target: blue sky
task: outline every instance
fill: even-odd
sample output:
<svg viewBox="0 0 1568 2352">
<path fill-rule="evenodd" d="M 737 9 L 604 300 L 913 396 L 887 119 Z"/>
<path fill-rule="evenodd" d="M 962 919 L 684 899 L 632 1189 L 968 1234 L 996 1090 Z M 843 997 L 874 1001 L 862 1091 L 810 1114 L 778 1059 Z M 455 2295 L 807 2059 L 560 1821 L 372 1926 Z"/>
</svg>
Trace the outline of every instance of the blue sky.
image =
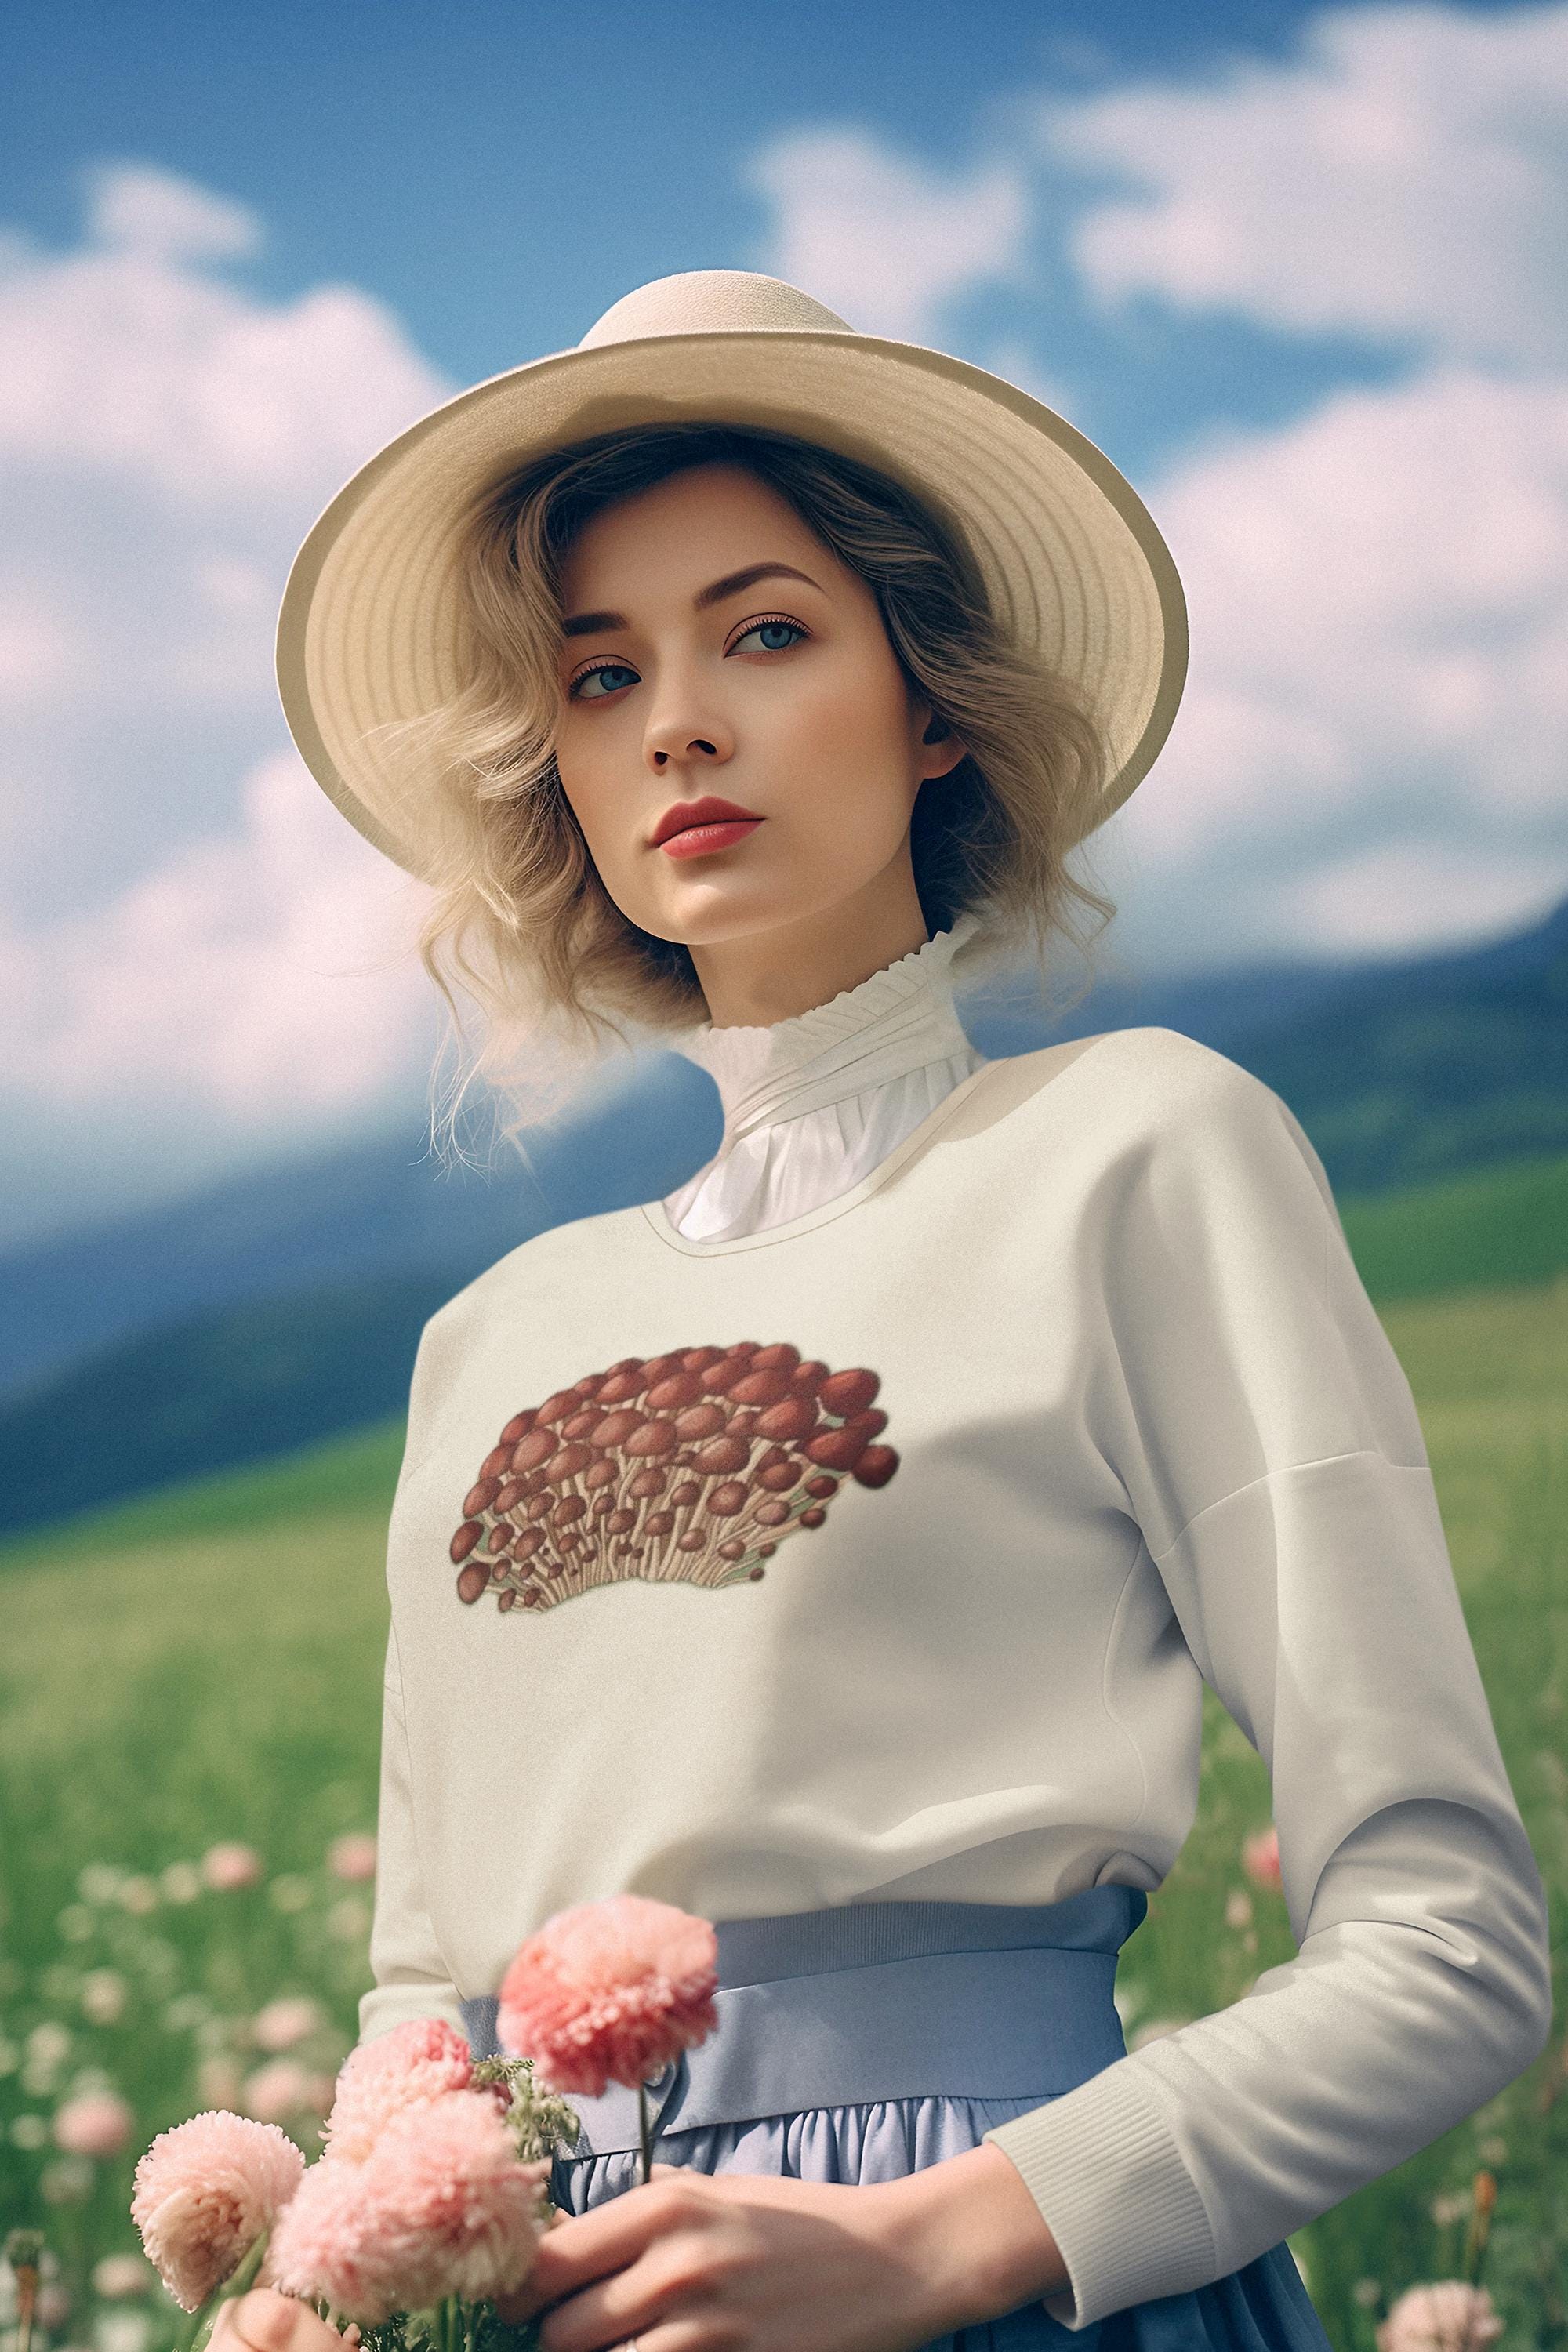
<svg viewBox="0 0 1568 2352">
<path fill-rule="evenodd" d="M 384 1121 L 419 1104 L 437 1024 L 408 949 L 409 895 L 323 803 L 289 750 L 271 687 L 270 631 L 289 556 L 331 491 L 394 432 L 460 386 L 569 343 L 631 285 L 684 268 L 761 268 L 807 288 L 859 328 L 951 348 L 1056 404 L 1128 473 L 1166 530 L 1189 590 L 1194 649 L 1187 701 L 1156 770 L 1091 846 L 1089 871 L 1121 908 L 1112 938 L 1126 961 L 1169 970 L 1258 953 L 1373 954 L 1485 936 L 1545 909 L 1568 886 L 1568 6 L 1226 5 L 701 6 L 12 6 L 0 113 L 0 989 L 10 1038 L 0 1071 L 0 1242 Z"/>
<path fill-rule="evenodd" d="M 626 288 L 679 268 L 770 266 L 776 209 L 752 183 L 753 161 L 772 140 L 807 125 L 875 133 L 917 165 L 961 179 L 990 151 L 1024 144 L 1033 101 L 1115 89 L 1146 78 L 1196 83 L 1257 61 L 1289 61 L 1312 10 L 1231 0 L 1198 8 L 1092 5 L 837 5 L 835 0 L 789 0 L 785 5 L 468 5 L 442 12 L 387 0 L 375 6 L 22 8 L 0 102 L 0 215 L 64 245 L 80 229 L 76 168 L 84 159 L 154 161 L 252 208 L 268 230 L 246 279 L 263 298 L 283 302 L 342 278 L 387 303 L 434 362 L 463 384 L 572 342 Z M 1242 320 L 1099 320 L 1058 252 L 1061 219 L 1083 191 L 1068 173 L 1026 239 L 1026 282 L 1009 296 L 980 283 L 959 297 L 943 323 L 970 341 L 992 329 L 1021 335 L 1045 370 L 1075 384 L 1083 430 L 1101 431 L 1128 471 L 1148 467 L 1216 416 L 1280 417 L 1331 383 L 1389 364 L 1350 338 L 1285 350 Z"/>
</svg>

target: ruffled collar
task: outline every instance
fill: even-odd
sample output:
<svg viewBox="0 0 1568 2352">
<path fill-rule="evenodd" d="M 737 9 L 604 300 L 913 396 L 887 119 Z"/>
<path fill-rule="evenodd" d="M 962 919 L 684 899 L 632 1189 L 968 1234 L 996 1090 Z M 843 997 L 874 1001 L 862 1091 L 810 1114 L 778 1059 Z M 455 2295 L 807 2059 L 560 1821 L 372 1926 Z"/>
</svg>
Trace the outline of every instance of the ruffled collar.
<svg viewBox="0 0 1568 2352">
<path fill-rule="evenodd" d="M 973 1052 L 953 1004 L 952 959 L 981 929 L 980 918 L 971 911 L 914 950 L 822 1004 L 771 1024 L 715 1026 L 706 1020 L 664 1042 L 709 1071 L 718 1086 L 724 1108 L 724 1144 L 759 1126 L 793 1118 L 931 1063 Z"/>
</svg>

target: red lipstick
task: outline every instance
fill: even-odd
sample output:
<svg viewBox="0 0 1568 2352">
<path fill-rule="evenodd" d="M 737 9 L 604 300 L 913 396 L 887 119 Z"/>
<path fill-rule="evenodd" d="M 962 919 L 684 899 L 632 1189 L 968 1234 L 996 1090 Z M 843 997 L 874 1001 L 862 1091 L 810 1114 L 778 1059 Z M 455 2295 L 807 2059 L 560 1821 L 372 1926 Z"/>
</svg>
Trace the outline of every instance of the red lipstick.
<svg viewBox="0 0 1568 2352">
<path fill-rule="evenodd" d="M 674 803 L 659 819 L 650 838 L 650 845 L 664 847 L 668 855 L 679 856 L 699 856 L 723 848 L 742 839 L 763 819 L 755 814 L 716 796 L 707 795 L 695 802 Z"/>
</svg>

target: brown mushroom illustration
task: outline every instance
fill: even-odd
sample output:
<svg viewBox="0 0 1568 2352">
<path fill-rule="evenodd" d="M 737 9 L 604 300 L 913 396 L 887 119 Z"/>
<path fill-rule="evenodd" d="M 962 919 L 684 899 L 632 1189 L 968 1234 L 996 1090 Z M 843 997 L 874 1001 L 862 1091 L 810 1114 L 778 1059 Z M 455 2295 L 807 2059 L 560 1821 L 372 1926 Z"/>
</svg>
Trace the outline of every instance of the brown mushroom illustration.
<svg viewBox="0 0 1568 2352">
<path fill-rule="evenodd" d="M 836 1371 L 786 1342 L 765 1346 L 751 1340 L 685 1349 L 648 1359 L 627 1357 L 513 1415 L 479 1466 L 449 1547 L 459 1600 L 470 1604 L 491 1592 L 500 1610 L 549 1608 L 596 1587 L 626 1580 L 680 1581 L 711 1588 L 760 1580 L 782 1539 L 820 1525 L 846 1477 L 870 1490 L 885 1486 L 899 1467 L 898 1452 L 879 1442 L 889 1416 L 874 1405 L 879 1375 L 860 1366 Z"/>
</svg>

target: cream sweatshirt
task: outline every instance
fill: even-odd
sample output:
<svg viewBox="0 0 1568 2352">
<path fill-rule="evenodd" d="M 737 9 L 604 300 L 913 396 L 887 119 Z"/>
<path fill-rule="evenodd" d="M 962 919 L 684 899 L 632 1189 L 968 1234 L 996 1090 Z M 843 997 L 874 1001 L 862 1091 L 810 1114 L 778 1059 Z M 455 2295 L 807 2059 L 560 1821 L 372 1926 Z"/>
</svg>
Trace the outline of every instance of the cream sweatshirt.
<svg viewBox="0 0 1568 2352">
<path fill-rule="evenodd" d="M 1234 1062 L 1173 1032 L 1150 1026 L 978 1065 L 849 1188 L 756 1230 L 696 1242 L 660 1202 L 574 1222 L 510 1252 L 431 1318 L 419 1345 L 387 1556 L 391 1598 L 376 1911 L 363 2035 L 493 1990 L 520 1940 L 567 1905 L 636 1890 L 717 1919 L 891 1898 L 1047 1904 L 1107 1880 L 1156 1889 L 1178 1855 L 1194 1813 L 1205 1680 L 1268 1764 L 1296 1955 L 1229 2006 L 1141 2047 L 1075 2090 L 987 2133 L 1018 2168 L 1060 2245 L 1069 2282 L 1045 2307 L 1069 2327 L 1225 2275 L 1442 2134 L 1533 2062 L 1552 2024 L 1546 1910 L 1461 1613 L 1413 1398 L 1350 1257 L 1321 1165 L 1287 1106 Z"/>
</svg>

